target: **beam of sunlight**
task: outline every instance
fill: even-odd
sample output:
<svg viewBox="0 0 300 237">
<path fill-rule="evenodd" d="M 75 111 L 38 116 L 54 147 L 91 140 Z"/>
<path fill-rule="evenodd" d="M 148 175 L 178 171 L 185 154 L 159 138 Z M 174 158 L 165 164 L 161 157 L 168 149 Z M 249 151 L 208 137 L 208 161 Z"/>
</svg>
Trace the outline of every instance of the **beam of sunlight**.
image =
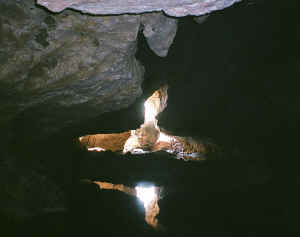
<svg viewBox="0 0 300 237">
<path fill-rule="evenodd" d="M 145 109 L 144 122 L 145 123 L 150 122 L 154 122 L 156 119 L 157 111 L 154 104 L 150 102 L 147 100 L 144 104 Z"/>
<path fill-rule="evenodd" d="M 165 109 L 167 105 L 167 101 L 168 95 L 167 93 L 168 87 L 166 84 L 165 86 L 163 86 L 157 90 L 145 101 L 144 106 L 145 110 L 144 119 L 144 124 L 148 123 L 149 122 L 154 122 L 157 126 L 157 121 L 156 116 L 160 113 Z"/>
</svg>

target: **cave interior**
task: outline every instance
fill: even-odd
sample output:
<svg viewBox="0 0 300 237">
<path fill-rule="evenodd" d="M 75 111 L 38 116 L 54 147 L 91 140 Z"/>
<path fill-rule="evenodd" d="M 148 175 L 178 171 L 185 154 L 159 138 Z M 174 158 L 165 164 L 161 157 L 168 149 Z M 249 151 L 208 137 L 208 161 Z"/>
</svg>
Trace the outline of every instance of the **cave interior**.
<svg viewBox="0 0 300 237">
<path fill-rule="evenodd" d="M 299 222 L 299 164 L 296 132 L 299 119 L 300 102 L 298 89 L 300 28 L 296 4 L 286 5 L 257 0 L 242 2 L 223 10 L 211 13 L 204 23 L 198 25 L 191 16 L 179 18 L 177 34 L 167 56 L 162 58 L 154 54 L 140 34 L 136 57 L 145 67 L 145 78 L 142 85 L 143 95 L 129 108 L 103 114 L 95 119 L 89 119 L 43 139 L 28 143 L 29 134 L 21 132 L 28 124 L 20 117 L 14 126 L 14 138 L 10 148 L 20 167 L 43 167 L 42 173 L 46 173 L 64 192 L 67 205 L 66 210 L 35 216 L 25 221 L 13 221 L 3 214 L 4 230 L 12 234 L 28 234 L 32 236 L 54 236 L 91 234 L 110 236 L 129 234 L 143 236 L 267 236 L 279 233 L 285 236 L 295 236 L 300 233 Z M 122 155 L 111 152 L 88 152 L 76 144 L 78 137 L 88 134 L 121 132 L 137 128 L 143 121 L 143 103 L 148 96 L 165 83 L 169 85 L 167 108 L 159 115 L 159 123 L 161 127 L 178 135 L 210 139 L 222 148 L 221 154 L 201 162 L 183 161 L 161 152 L 139 155 L 126 154 Z M 135 198 L 113 190 L 100 190 L 94 183 L 82 182 L 87 179 L 126 185 L 132 187 L 145 181 L 163 187 L 162 197 L 159 201 L 160 212 L 157 218 L 162 230 L 154 230 L 144 222 L 144 206 Z"/>
</svg>

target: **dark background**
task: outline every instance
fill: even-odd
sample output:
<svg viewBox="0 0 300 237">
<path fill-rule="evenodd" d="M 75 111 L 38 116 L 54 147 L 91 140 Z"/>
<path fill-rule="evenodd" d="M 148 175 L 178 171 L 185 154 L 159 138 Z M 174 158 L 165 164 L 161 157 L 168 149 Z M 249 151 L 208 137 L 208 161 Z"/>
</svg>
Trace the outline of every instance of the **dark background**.
<svg viewBox="0 0 300 237">
<path fill-rule="evenodd" d="M 297 1 L 258 1 L 243 1 L 225 10 L 212 13 L 205 22 L 199 25 L 190 17 L 180 18 L 177 36 L 166 58 L 159 58 L 152 53 L 141 36 L 137 58 L 146 66 L 146 78 L 143 85 L 144 95 L 130 108 L 117 112 L 105 114 L 97 119 L 80 124 L 35 145 L 36 149 L 32 151 L 27 145 L 20 150 L 27 155 L 25 164 L 31 159 L 40 159 L 47 168 L 48 175 L 66 191 L 70 211 L 39 216 L 25 223 L 11 223 L 6 226 L 11 234 L 26 234 L 40 236 L 67 235 L 87 235 L 96 234 L 100 236 L 130 235 L 209 236 L 270 236 L 276 234 L 284 236 L 295 236 L 300 233 L 299 222 L 299 161 L 297 125 L 299 118 L 300 107 L 298 90 L 300 25 L 299 25 Z M 118 132 L 136 128 L 143 122 L 143 101 L 164 82 L 169 84 L 168 108 L 159 116 L 160 125 L 177 135 L 210 138 L 225 149 L 223 154 L 205 162 L 184 162 L 162 153 L 140 156 L 122 156 L 111 153 L 88 153 L 78 148 L 75 143 L 76 137 L 88 134 L 106 132 Z M 136 199 L 117 192 L 98 190 L 96 186 L 80 182 L 81 179 L 90 179 L 124 184 L 130 186 L 142 181 L 149 181 L 165 187 L 165 196 L 160 202 L 159 222 L 166 228 L 165 232 L 152 231 L 143 221 L 143 209 Z M 17 142 L 20 147 L 27 142 L 23 138 Z"/>
</svg>

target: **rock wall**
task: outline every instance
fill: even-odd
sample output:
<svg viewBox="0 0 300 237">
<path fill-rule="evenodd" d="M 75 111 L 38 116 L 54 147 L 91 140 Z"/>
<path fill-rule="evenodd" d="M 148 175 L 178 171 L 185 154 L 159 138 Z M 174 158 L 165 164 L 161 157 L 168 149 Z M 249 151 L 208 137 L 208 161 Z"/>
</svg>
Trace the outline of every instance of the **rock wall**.
<svg viewBox="0 0 300 237">
<path fill-rule="evenodd" d="M 35 130 L 42 135 L 53 133 L 65 127 L 86 119 L 95 117 L 105 112 L 116 110 L 126 107 L 133 103 L 142 93 L 141 86 L 144 70 L 142 65 L 135 59 L 138 31 L 142 29 L 151 48 L 160 56 L 166 56 L 169 48 L 175 36 L 177 27 L 177 20 L 165 16 L 161 13 L 154 13 L 142 15 L 98 16 L 84 15 L 78 12 L 66 11 L 60 14 L 52 14 L 34 4 L 34 0 L 24 1 L 8 1 L 0 0 L 0 98 L 2 102 L 0 106 L 0 124 L 7 126 L 7 122 L 15 119 L 24 121 L 31 129 L 23 133 L 31 133 Z"/>
<path fill-rule="evenodd" d="M 177 31 L 177 19 L 168 17 L 161 12 L 139 14 L 117 15 L 121 13 L 138 13 L 164 10 L 168 15 L 179 16 L 190 14 L 199 15 L 231 5 L 238 0 L 190 1 L 181 0 L 169 2 L 159 1 L 152 1 L 150 5 L 142 1 L 130 1 L 133 5 L 125 1 L 91 1 L 87 3 L 81 0 L 67 1 L 36 1 L 52 11 L 58 12 L 66 8 L 74 9 L 79 11 L 66 10 L 59 14 L 52 13 L 37 5 L 35 0 L 20 1 L 16 0 L 0 0 L 0 128 L 1 134 L 0 143 L 4 149 L 0 150 L 0 182 L 1 202 L 10 207 L 4 211 L 12 216 L 30 216 L 45 210 L 60 208 L 65 209 L 65 193 L 50 176 L 57 176 L 57 167 L 61 166 L 69 172 L 61 171 L 61 176 L 69 180 L 72 172 L 67 156 L 56 160 L 50 155 L 45 155 L 49 148 L 41 149 L 43 153 L 36 157 L 16 151 L 16 139 L 22 134 L 20 139 L 23 143 L 54 134 L 64 128 L 98 116 L 105 112 L 116 110 L 129 106 L 142 94 L 141 85 L 143 80 L 144 68 L 135 58 L 138 32 L 142 31 L 151 49 L 159 56 L 166 56 Z M 78 11 L 95 14 L 114 14 L 109 16 L 100 16 L 83 14 Z M 55 160 L 52 168 L 44 162 L 51 159 Z"/>
<path fill-rule="evenodd" d="M 137 36 L 140 25 L 140 17 L 124 15 L 120 16 L 94 17 L 81 14 L 77 12 L 67 11 L 58 15 L 49 14 L 44 10 L 35 6 L 33 1 L 0 1 L 0 30 L 2 36 L 0 42 L 0 92 L 1 98 L 0 113 L 6 115 L 1 117 L 1 122 L 22 115 L 28 123 L 33 119 L 34 127 L 41 131 L 49 129 L 56 130 L 83 119 L 95 116 L 107 111 L 117 110 L 133 103 L 142 93 L 140 86 L 143 79 L 143 67 L 135 58 Z M 32 117 L 32 114 L 37 114 L 38 119 Z"/>
<path fill-rule="evenodd" d="M 93 118 L 105 112 L 116 110 L 126 107 L 133 103 L 142 93 L 141 86 L 144 70 L 142 65 L 135 59 L 138 31 L 142 31 L 151 49 L 159 56 L 166 56 L 176 34 L 177 26 L 177 19 L 165 16 L 162 12 L 148 13 L 137 15 L 96 16 L 82 14 L 78 12 L 67 10 L 59 14 L 52 14 L 36 4 L 34 0 L 22 1 L 14 0 L 10 1 L 0 0 L 0 98 L 1 102 L 0 107 L 0 129 L 7 127 L 11 121 L 18 121 L 31 126 L 23 126 L 25 134 L 35 131 L 42 136 L 53 133 L 86 119 Z M 40 0 L 36 3 L 56 12 L 69 8 L 92 14 L 110 14 L 152 12 L 162 10 L 173 16 L 181 16 L 190 14 L 199 15 L 215 10 L 221 9 L 233 4 L 237 0 L 196 1 L 192 0 L 162 1 L 153 1 L 149 5 L 142 1 L 90 1 L 76 0 L 70 1 Z"/>
</svg>

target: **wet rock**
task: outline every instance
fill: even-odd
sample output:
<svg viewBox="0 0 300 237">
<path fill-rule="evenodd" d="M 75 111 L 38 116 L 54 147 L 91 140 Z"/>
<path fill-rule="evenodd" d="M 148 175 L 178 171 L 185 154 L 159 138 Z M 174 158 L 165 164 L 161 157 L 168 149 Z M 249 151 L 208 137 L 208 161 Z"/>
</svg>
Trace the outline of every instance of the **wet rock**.
<svg viewBox="0 0 300 237">
<path fill-rule="evenodd" d="M 162 13 L 146 13 L 141 16 L 141 21 L 144 26 L 143 33 L 146 38 L 148 44 L 151 49 L 159 56 L 163 57 L 167 55 L 169 47 L 170 47 L 175 37 L 177 29 L 177 18 L 171 18 L 166 16 Z"/>
<path fill-rule="evenodd" d="M 127 107 L 135 101 L 142 93 L 140 86 L 142 82 L 144 69 L 135 58 L 137 34 L 140 26 L 140 16 L 136 15 L 108 16 L 103 17 L 83 15 L 77 12 L 67 11 L 58 15 L 50 14 L 43 9 L 36 6 L 33 1 L 0 1 L 0 98 L 2 102 L 0 106 L 0 124 L 12 120 L 19 124 L 24 124 L 28 126 L 20 126 L 19 131 L 23 129 L 24 134 L 30 133 L 34 130 L 41 135 L 50 134 L 87 118 L 92 118 L 102 113 Z"/>
<path fill-rule="evenodd" d="M 230 6 L 236 2 L 241 0 L 173 0 L 164 1 L 156 0 L 150 2 L 147 0 L 132 1 L 116 0 L 98 0 L 94 1 L 82 0 L 37 0 L 37 3 L 45 7 L 54 12 L 58 12 L 62 11 L 67 8 L 73 9 L 81 11 L 85 13 L 98 14 L 115 14 L 134 13 L 138 13 L 158 11 L 163 11 L 167 14 L 171 16 L 177 16 L 175 17 L 190 15 L 202 15 L 208 13 L 212 11 L 219 10 Z"/>
</svg>

